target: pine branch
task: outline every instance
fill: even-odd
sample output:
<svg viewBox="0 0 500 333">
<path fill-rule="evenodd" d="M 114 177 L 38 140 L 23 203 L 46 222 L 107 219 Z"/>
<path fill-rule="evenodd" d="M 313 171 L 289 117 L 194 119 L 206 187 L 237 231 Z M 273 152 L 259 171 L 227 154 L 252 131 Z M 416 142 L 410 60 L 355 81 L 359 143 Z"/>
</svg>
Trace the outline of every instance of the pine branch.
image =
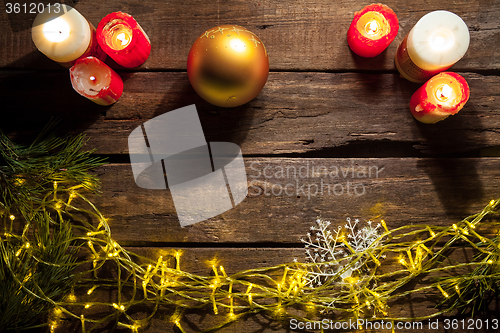
<svg viewBox="0 0 500 333">
<path fill-rule="evenodd" d="M 53 135 L 54 124 L 49 124 L 35 140 L 31 145 L 22 145 L 14 143 L 0 130 L 0 155 L 4 161 L 0 168 L 0 197 L 3 210 L 8 214 L 12 213 L 10 207 L 15 207 L 24 216 L 28 217 L 33 205 L 39 203 L 45 194 L 53 187 L 55 182 L 65 185 L 77 185 L 92 191 L 98 190 L 99 182 L 97 177 L 88 173 L 88 171 L 104 164 L 103 159 L 92 157 L 92 151 L 79 151 L 87 141 L 82 134 L 72 138 L 60 138 Z"/>
<path fill-rule="evenodd" d="M 50 310 L 60 301 L 70 293 L 74 280 L 72 273 L 77 264 L 78 243 L 73 234 L 73 225 L 67 215 L 64 219 L 60 209 L 63 200 L 72 201 L 74 189 L 83 188 L 94 191 L 98 191 L 99 183 L 97 176 L 89 174 L 89 170 L 102 165 L 104 160 L 90 156 L 92 152 L 80 152 L 86 141 L 83 135 L 70 138 L 59 138 L 53 135 L 54 124 L 49 124 L 30 146 L 13 143 L 0 129 L 0 220 L 3 220 L 3 234 L 0 239 L 0 330 L 20 330 L 47 325 L 46 319 Z M 57 198 L 58 186 L 60 194 Z M 13 230 L 23 230 L 20 233 Z"/>
</svg>

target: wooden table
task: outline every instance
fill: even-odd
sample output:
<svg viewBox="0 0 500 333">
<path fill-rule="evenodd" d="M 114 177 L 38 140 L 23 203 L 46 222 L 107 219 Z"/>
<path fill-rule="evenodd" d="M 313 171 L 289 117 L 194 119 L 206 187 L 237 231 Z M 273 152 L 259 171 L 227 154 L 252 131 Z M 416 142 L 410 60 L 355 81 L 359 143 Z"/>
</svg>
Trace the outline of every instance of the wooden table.
<svg viewBox="0 0 500 333">
<path fill-rule="evenodd" d="M 412 223 L 447 225 L 475 212 L 500 194 L 500 134 L 500 0 L 386 1 L 399 17 L 400 29 L 395 40 L 383 54 L 371 59 L 363 59 L 349 51 L 346 33 L 355 11 L 370 3 L 319 0 L 309 1 L 263 0 L 249 1 L 108 1 L 86 0 L 68 2 L 96 26 L 101 18 L 111 12 L 121 10 L 134 16 L 151 38 L 152 54 L 143 66 L 128 71 L 110 62 L 124 80 L 124 95 L 111 107 L 99 106 L 77 95 L 71 87 L 68 72 L 37 51 L 31 39 L 31 25 L 34 15 L 0 13 L 0 93 L 2 104 L 2 128 L 20 140 L 25 140 L 42 127 L 51 116 L 62 117 L 64 130 L 71 133 L 84 133 L 90 138 L 85 148 L 97 150 L 96 154 L 108 157 L 110 164 L 96 171 L 102 181 L 102 193 L 94 202 L 110 220 L 112 236 L 131 250 L 154 257 L 171 248 L 184 248 L 183 268 L 194 273 L 211 274 L 205 261 L 216 256 L 229 272 L 305 259 L 303 246 L 300 240 L 319 215 L 340 225 L 348 217 L 378 221 L 383 217 L 391 228 Z M 234 209 L 208 220 L 184 228 L 180 228 L 170 192 L 140 189 L 134 183 L 128 153 L 127 137 L 133 129 L 158 115 L 195 103 L 208 141 L 224 141 L 238 143 L 243 153 L 250 187 L 248 197 Z M 408 106 L 411 95 L 420 86 L 401 79 L 394 66 L 394 55 L 399 44 L 421 16 L 437 9 L 450 10 L 461 16 L 469 27 L 471 40 L 468 52 L 452 69 L 465 77 L 470 86 L 471 98 L 459 114 L 435 125 L 426 125 L 414 121 Z M 225 23 L 241 25 L 256 33 L 265 44 L 270 58 L 269 80 L 258 97 L 244 106 L 228 109 L 212 106 L 200 98 L 191 87 L 186 74 L 186 59 L 193 41 L 208 28 Z M 288 332 L 287 323 L 278 323 L 256 316 L 230 326 L 223 332 Z M 416 298 L 394 309 L 397 315 L 415 315 L 425 312 L 429 302 Z M 154 320 L 148 332 L 174 332 L 173 324 L 160 316 Z M 310 171 L 303 177 L 276 176 L 275 171 L 288 167 Z M 320 167 L 335 170 L 356 170 L 333 179 L 316 170 Z M 192 314 L 188 328 L 203 327 L 204 316 Z M 314 185 L 337 185 L 336 192 L 314 193 Z M 361 168 L 371 168 L 374 172 L 364 177 L 357 173 Z M 286 193 L 277 193 L 289 183 L 299 185 Z"/>
</svg>

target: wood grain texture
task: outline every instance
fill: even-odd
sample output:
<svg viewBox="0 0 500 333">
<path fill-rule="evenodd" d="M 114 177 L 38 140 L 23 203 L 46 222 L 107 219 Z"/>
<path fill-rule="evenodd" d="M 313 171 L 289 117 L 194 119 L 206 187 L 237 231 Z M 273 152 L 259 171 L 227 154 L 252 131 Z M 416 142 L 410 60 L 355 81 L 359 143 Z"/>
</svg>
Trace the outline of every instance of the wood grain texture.
<svg viewBox="0 0 500 333">
<path fill-rule="evenodd" d="M 114 237 L 124 244 L 147 245 L 173 243 L 190 243 L 194 246 L 213 243 L 230 244 L 297 244 L 318 216 L 331 220 L 335 225 L 344 223 L 346 217 L 378 220 L 385 219 L 391 228 L 409 224 L 429 223 L 440 225 L 449 225 L 479 211 L 500 192 L 500 186 L 496 180 L 500 177 L 499 158 L 443 159 L 397 158 L 366 159 L 245 158 L 249 188 L 249 193 L 246 199 L 234 209 L 208 220 L 184 228 L 180 228 L 171 194 L 166 190 L 149 190 L 136 187 L 129 164 L 114 164 L 100 168 L 97 172 L 102 181 L 102 194 L 93 199 L 104 215 L 110 218 L 110 224 Z"/>
<path fill-rule="evenodd" d="M 90 138 L 85 147 L 109 158 L 112 163 L 95 171 L 102 181 L 102 194 L 90 197 L 109 219 L 112 237 L 138 254 L 153 258 L 170 253 L 173 248 L 183 248 L 182 269 L 198 274 L 211 274 L 205 262 L 216 256 L 229 274 L 250 268 L 271 266 L 304 258 L 300 239 L 319 215 L 337 225 L 344 223 L 346 217 L 377 221 L 384 218 L 390 228 L 416 223 L 448 225 L 480 210 L 500 193 L 500 35 L 500 4 L 499 0 L 435 1 L 389 0 L 385 3 L 397 13 L 400 23 L 399 34 L 387 50 L 375 58 L 363 59 L 352 53 L 347 45 L 346 34 L 354 13 L 370 2 L 316 0 L 208 1 L 202 0 L 166 1 L 110 0 L 64 1 L 78 10 L 95 26 L 108 13 L 120 10 L 132 14 L 148 34 L 153 46 L 150 58 L 140 68 L 127 70 L 108 60 L 108 64 L 119 72 L 125 83 L 124 96 L 112 107 L 100 107 L 73 92 L 66 70 L 37 51 L 31 39 L 31 26 L 35 15 L 0 12 L 0 94 L 2 117 L 1 127 L 18 140 L 28 142 L 52 116 L 60 117 L 63 131 L 71 134 L 84 133 Z M 190 104 L 196 104 L 207 141 L 225 141 L 237 143 L 243 151 L 249 184 L 249 196 L 234 209 L 206 221 L 180 229 L 170 191 L 139 189 L 134 182 L 129 161 L 127 139 L 132 130 L 154 117 Z M 471 87 L 471 98 L 459 114 L 438 124 L 429 126 L 415 122 L 408 109 L 410 97 L 419 86 L 399 78 L 393 60 L 397 47 L 419 18 L 428 12 L 445 9 L 461 16 L 469 27 L 471 42 L 467 55 L 451 68 L 465 77 Z M 269 54 L 271 71 L 268 82 L 259 96 L 248 104 L 232 109 L 217 108 L 203 101 L 192 89 L 186 74 L 186 59 L 191 45 L 198 36 L 219 23 L 241 25 L 256 33 L 264 43 Z M 419 316 L 429 313 L 440 295 L 436 292 L 406 298 L 391 305 L 391 315 L 403 317 Z M 219 332 L 292 332 L 287 324 L 258 314 L 239 321 Z M 182 321 L 188 332 L 195 332 L 217 321 L 208 310 L 190 312 Z M 168 309 L 156 316 L 145 331 L 150 333 L 179 332 L 169 320 L 171 313 Z M 60 331 L 82 331 L 78 321 L 65 323 Z M 456 251 L 458 261 L 468 261 L 473 256 L 469 251 Z M 404 329 L 397 332 L 414 333 L 414 329 Z"/>
<path fill-rule="evenodd" d="M 102 107 L 78 95 L 72 88 L 67 73 L 42 73 L 35 76 L 33 72 L 1 72 L 0 77 L 0 97 L 4 102 L 4 130 L 17 133 L 24 139 L 29 129 L 36 131 L 53 115 L 66 121 L 64 128 L 75 133 L 85 132 L 89 137 L 88 149 L 97 149 L 99 154 L 128 154 L 127 138 L 133 129 L 160 114 L 191 104 L 196 104 L 203 128 L 208 141 L 225 141 L 238 143 L 244 155 L 310 154 L 307 157 L 353 157 L 420 156 L 424 155 L 447 156 L 458 153 L 479 154 L 479 149 L 494 149 L 500 146 L 500 77 L 468 73 L 463 73 L 471 89 L 471 98 L 460 113 L 434 125 L 422 124 L 414 120 L 409 110 L 409 99 L 418 86 L 400 78 L 395 74 L 329 73 L 312 73 L 278 72 L 271 73 L 268 82 L 259 96 L 249 103 L 240 107 L 227 109 L 212 106 L 200 98 L 191 87 L 185 73 L 124 73 L 125 91 L 121 99 L 112 107 Z"/>
<path fill-rule="evenodd" d="M 150 1 L 146 3 L 136 0 L 123 2 L 119 0 L 107 1 L 90 0 L 79 2 L 67 2 L 78 10 L 96 27 L 100 19 L 110 12 L 121 10 L 134 16 L 149 35 L 153 46 L 151 56 L 141 69 L 148 70 L 160 70 L 185 69 L 187 55 L 194 40 L 205 31 L 219 24 L 234 24 L 244 26 L 258 35 L 269 50 L 271 70 L 330 71 L 363 70 L 395 70 L 393 59 L 398 45 L 419 19 L 428 12 L 435 10 L 450 10 L 461 16 L 469 27 L 471 38 L 471 44 L 465 57 L 454 66 L 454 70 L 500 70 L 500 28 L 498 21 L 500 10 L 497 0 L 478 0 L 460 1 L 444 0 L 439 2 L 425 1 L 401 1 L 391 0 L 384 2 L 395 11 L 399 18 L 400 28 L 395 40 L 384 53 L 368 61 L 351 53 L 346 40 L 346 34 L 355 12 L 360 10 L 367 4 L 351 1 L 334 2 L 326 0 L 314 1 L 295 0 L 217 1 L 190 0 L 179 2 Z M 3 9 L 0 13 L 0 29 L 4 32 L 0 37 L 0 67 L 9 68 L 43 68 L 58 69 L 58 65 L 53 63 L 37 51 L 31 40 L 31 25 L 35 14 L 7 14 Z"/>
</svg>

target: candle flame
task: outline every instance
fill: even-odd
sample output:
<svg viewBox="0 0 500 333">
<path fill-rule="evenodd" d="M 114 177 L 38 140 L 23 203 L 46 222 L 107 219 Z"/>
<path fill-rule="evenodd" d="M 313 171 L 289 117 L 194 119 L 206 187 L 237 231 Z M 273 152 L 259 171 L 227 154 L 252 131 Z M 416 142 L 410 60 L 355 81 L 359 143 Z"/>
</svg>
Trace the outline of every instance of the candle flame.
<svg viewBox="0 0 500 333">
<path fill-rule="evenodd" d="M 129 42 L 129 38 L 127 38 L 126 34 L 122 32 L 123 33 L 118 34 L 117 39 L 121 42 L 122 46 L 124 46 L 128 44 Z"/>
<path fill-rule="evenodd" d="M 442 47 L 445 41 L 445 39 L 443 37 L 439 36 L 438 35 L 435 39 L 434 43 L 438 48 Z"/>
<path fill-rule="evenodd" d="M 434 50 L 439 51 L 444 51 L 450 49 L 455 43 L 454 37 L 452 33 L 449 31 L 445 29 L 438 29 L 432 33 L 429 41 L 430 45 Z"/>
<path fill-rule="evenodd" d="M 106 26 L 105 29 L 106 30 L 105 35 L 107 39 L 107 43 L 112 49 L 117 51 L 122 50 L 128 47 L 131 42 L 133 38 L 133 31 L 130 27 L 125 25 L 121 23 L 117 23 L 109 27 Z"/>
<path fill-rule="evenodd" d="M 378 23 L 375 21 L 371 21 L 367 23 L 365 27 L 368 34 L 375 34 L 377 31 L 379 27 Z"/>
<path fill-rule="evenodd" d="M 65 40 L 69 37 L 70 33 L 70 27 L 68 23 L 60 17 L 58 17 L 45 23 L 43 27 L 43 33 L 46 39 L 47 39 L 51 42 L 61 42 Z"/>
<path fill-rule="evenodd" d="M 368 38 L 372 40 L 377 40 L 389 34 L 390 30 L 390 25 L 386 19 L 381 13 L 374 11 L 369 11 L 362 15 L 358 20 L 356 24 L 356 28 L 363 36 Z"/>
<path fill-rule="evenodd" d="M 438 100 L 442 101 L 446 101 L 452 97 L 453 92 L 453 88 L 452 88 L 447 84 L 445 84 L 443 85 L 437 89 L 436 94 Z"/>
</svg>

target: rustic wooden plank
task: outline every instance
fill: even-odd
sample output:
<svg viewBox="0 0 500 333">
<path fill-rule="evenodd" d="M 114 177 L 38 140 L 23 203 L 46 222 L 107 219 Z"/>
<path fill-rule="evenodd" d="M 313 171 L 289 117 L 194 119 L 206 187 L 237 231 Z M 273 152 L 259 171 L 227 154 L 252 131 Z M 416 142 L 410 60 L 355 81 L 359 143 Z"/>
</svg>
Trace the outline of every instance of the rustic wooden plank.
<svg viewBox="0 0 500 333">
<path fill-rule="evenodd" d="M 223 265 L 228 276 L 247 269 L 268 267 L 291 262 L 296 258 L 300 262 L 305 262 L 304 248 L 250 248 L 246 249 L 218 248 L 194 249 L 185 249 L 181 257 L 181 269 L 191 273 L 201 275 L 211 275 L 211 269 L 207 261 L 217 258 L 219 264 Z M 436 311 L 432 308 L 442 296 L 438 290 L 430 290 L 424 294 L 417 293 L 403 299 L 399 299 L 390 303 L 389 315 L 393 317 L 414 317 L 427 315 Z M 244 318 L 224 328 L 219 332 L 289 332 L 298 330 L 290 330 L 290 318 L 280 321 L 266 315 L 259 314 Z M 190 332 L 195 332 L 219 323 L 228 313 L 220 309 L 220 314 L 214 317 L 211 306 L 204 309 L 195 311 L 188 311 L 182 321 L 183 328 Z M 162 308 L 147 327 L 141 330 L 148 333 L 165 332 L 178 332 L 171 321 L 172 309 Z M 176 249 L 166 248 L 128 248 L 133 252 L 143 256 L 155 259 L 162 255 L 164 259 L 173 262 L 173 256 Z M 116 302 L 111 293 L 106 290 L 102 291 L 98 289 L 90 296 L 86 295 L 85 289 L 82 295 L 77 295 L 78 300 L 82 302 L 91 302 L 95 301 Z M 468 262 L 473 255 L 473 251 L 458 249 L 451 253 L 450 257 L 458 262 Z M 401 269 L 401 265 L 393 257 L 385 259 L 380 273 Z M 348 320 L 350 317 L 316 313 L 316 320 L 328 319 L 334 321 Z M 70 331 L 81 332 L 80 321 L 65 322 L 63 327 L 71 327 Z M 145 317 L 149 312 L 145 311 L 133 314 L 135 318 Z M 410 286 L 417 289 L 424 283 L 420 279 Z M 399 332 L 416 332 L 415 328 L 396 330 Z M 451 317 L 440 318 L 440 329 L 435 331 L 443 331 L 443 319 Z M 492 311 L 497 311 L 498 305 L 492 304 Z M 427 319 L 423 324 L 424 332 L 428 325 Z M 86 311 L 86 317 L 90 316 L 92 309 Z M 381 332 L 374 330 L 362 330 L 368 332 Z M 479 332 L 485 332 L 488 330 L 475 330 Z M 459 329 L 452 332 L 464 332 Z M 305 329 L 300 332 L 310 332 Z M 280 280 L 282 275 L 275 278 Z M 112 269 L 108 272 L 112 274 Z"/>
<path fill-rule="evenodd" d="M 89 135 L 88 148 L 96 148 L 100 154 L 128 154 L 127 139 L 131 131 L 153 117 L 190 104 L 196 104 L 207 140 L 233 142 L 239 144 L 244 155 L 307 153 L 311 156 L 372 157 L 399 156 L 418 156 L 422 153 L 434 155 L 444 155 L 462 152 L 477 154 L 476 149 L 500 147 L 500 77 L 468 73 L 462 73 L 471 87 L 471 98 L 460 113 L 435 125 L 421 124 L 414 120 L 408 108 L 410 97 L 418 86 L 391 74 L 372 75 L 355 73 L 307 73 L 273 72 L 260 95 L 248 104 L 230 109 L 215 107 L 202 100 L 191 87 L 185 73 L 124 73 L 125 91 L 121 99 L 111 107 L 99 106 L 78 95 L 72 89 L 66 73 L 0 72 L 0 99 L 4 101 L 3 129 L 12 132 L 17 131 L 25 140 L 28 129 L 40 130 L 41 125 L 53 115 L 65 119 L 65 129 L 78 133 L 83 132 Z"/>
<path fill-rule="evenodd" d="M 409 224 L 430 223 L 438 225 L 449 225 L 481 210 L 490 200 L 498 197 L 500 193 L 498 158 L 437 159 L 415 158 L 349 159 L 327 158 L 310 159 L 302 158 L 245 158 L 249 188 L 249 193 L 246 199 L 233 209 L 213 218 L 184 228 L 180 228 L 171 194 L 166 190 L 146 190 L 135 186 L 130 164 L 113 164 L 101 168 L 96 172 L 102 181 L 102 195 L 92 198 L 104 215 L 110 218 L 110 225 L 114 237 L 125 244 L 145 244 L 218 243 L 296 244 L 308 231 L 311 224 L 319 215 L 335 224 L 343 224 L 348 217 L 379 221 L 383 217 L 391 228 Z"/>
<path fill-rule="evenodd" d="M 127 12 L 134 16 L 151 38 L 153 47 L 150 59 L 141 67 L 148 70 L 185 69 L 187 55 L 194 40 L 205 31 L 220 23 L 242 25 L 254 32 L 263 40 L 270 56 L 271 68 L 277 70 L 395 70 L 393 58 L 398 45 L 421 16 L 433 10 L 450 10 L 461 16 L 468 26 L 471 33 L 471 45 L 465 57 L 455 65 L 454 70 L 498 70 L 500 66 L 500 53 L 497 48 L 500 43 L 500 6 L 497 0 L 472 0 L 459 2 L 448 0 L 438 2 L 389 0 L 384 2 L 397 13 L 400 23 L 400 30 L 395 40 L 383 54 L 373 59 L 363 59 L 351 53 L 346 42 L 346 33 L 355 12 L 367 5 L 352 0 L 335 3 L 327 0 L 307 1 L 302 0 L 216 1 L 189 0 L 180 2 L 149 1 L 145 3 L 137 0 L 124 2 L 119 0 L 107 1 L 89 0 L 76 3 L 69 2 L 96 26 L 102 17 L 111 12 L 119 10 Z M 0 67 L 11 68 L 46 68 L 57 69 L 58 65 L 54 64 L 37 51 L 31 40 L 30 29 L 35 14 L 7 14 L 3 8 L 0 14 L 0 29 L 4 32 L 0 37 Z"/>
</svg>

